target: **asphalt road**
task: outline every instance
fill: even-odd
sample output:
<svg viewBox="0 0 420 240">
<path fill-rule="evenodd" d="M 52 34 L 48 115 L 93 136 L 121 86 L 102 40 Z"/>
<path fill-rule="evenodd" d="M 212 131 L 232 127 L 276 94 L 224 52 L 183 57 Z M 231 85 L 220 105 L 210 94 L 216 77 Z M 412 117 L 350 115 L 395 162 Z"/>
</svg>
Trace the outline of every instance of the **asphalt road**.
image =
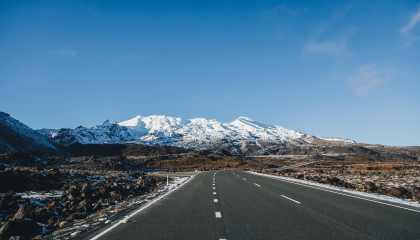
<svg viewBox="0 0 420 240">
<path fill-rule="evenodd" d="M 229 239 L 342 239 L 420 239 L 420 209 L 386 202 L 380 203 L 352 197 L 337 193 L 254 175 L 243 172 L 219 171 L 221 172 L 206 172 L 198 175 L 179 189 L 134 216 L 126 223 L 122 223 L 98 239 Z M 93 233 L 90 237 L 94 237 L 97 233 Z M 408 209 L 398 208 L 400 206 Z"/>
</svg>

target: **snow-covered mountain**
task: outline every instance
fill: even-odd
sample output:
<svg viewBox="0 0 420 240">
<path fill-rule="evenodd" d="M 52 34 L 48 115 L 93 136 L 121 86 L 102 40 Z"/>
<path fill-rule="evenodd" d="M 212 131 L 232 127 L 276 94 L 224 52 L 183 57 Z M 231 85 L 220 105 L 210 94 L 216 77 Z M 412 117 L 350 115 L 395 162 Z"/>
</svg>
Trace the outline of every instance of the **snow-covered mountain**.
<svg viewBox="0 0 420 240">
<path fill-rule="evenodd" d="M 44 136 L 15 119 L 8 114 L 0 111 L 0 153 L 7 153 L 17 151 L 22 151 L 34 153 L 49 152 L 57 150 L 56 146 L 54 144 L 51 139 Z"/>
<path fill-rule="evenodd" d="M 63 145 L 69 145 L 77 142 L 85 144 L 90 143 L 129 143 L 156 144 L 198 149 L 209 149 L 222 148 L 229 149 L 234 152 L 243 152 L 240 150 L 252 146 L 255 148 L 260 148 L 268 143 L 274 143 L 278 145 L 300 145 L 311 144 L 315 141 L 327 142 L 327 139 L 321 139 L 282 127 L 263 124 L 246 117 L 240 117 L 233 122 L 223 123 L 216 120 L 210 120 L 202 118 L 197 118 L 185 120 L 173 117 L 160 115 L 153 115 L 151 116 L 138 116 L 132 119 L 118 123 L 106 121 L 101 124 L 91 128 L 81 127 L 73 129 L 45 129 L 37 130 L 43 135 L 51 138 L 56 142 Z M 337 137 L 332 141 L 341 141 Z"/>
<path fill-rule="evenodd" d="M 267 141 L 290 142 L 301 138 L 304 134 L 277 126 L 264 125 L 246 117 L 241 117 L 230 123 L 223 123 L 216 120 L 209 120 L 202 118 L 198 118 L 187 120 L 172 117 L 156 115 L 146 117 L 138 116 L 132 119 L 117 124 L 127 127 L 132 135 L 136 137 L 138 141 L 144 142 L 157 141 L 155 142 L 180 141 L 186 143 L 194 141 L 212 141 L 224 139 L 227 140 L 260 140 Z"/>
</svg>

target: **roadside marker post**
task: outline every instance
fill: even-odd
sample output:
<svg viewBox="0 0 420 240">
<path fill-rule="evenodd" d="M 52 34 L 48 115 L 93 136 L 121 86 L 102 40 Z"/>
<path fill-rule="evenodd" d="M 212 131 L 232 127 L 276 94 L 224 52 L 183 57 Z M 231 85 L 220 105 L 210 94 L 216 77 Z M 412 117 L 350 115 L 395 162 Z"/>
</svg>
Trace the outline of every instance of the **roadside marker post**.
<svg viewBox="0 0 420 240">
<path fill-rule="evenodd" d="M 167 187 L 169 184 L 169 176 L 167 174 Z"/>
</svg>

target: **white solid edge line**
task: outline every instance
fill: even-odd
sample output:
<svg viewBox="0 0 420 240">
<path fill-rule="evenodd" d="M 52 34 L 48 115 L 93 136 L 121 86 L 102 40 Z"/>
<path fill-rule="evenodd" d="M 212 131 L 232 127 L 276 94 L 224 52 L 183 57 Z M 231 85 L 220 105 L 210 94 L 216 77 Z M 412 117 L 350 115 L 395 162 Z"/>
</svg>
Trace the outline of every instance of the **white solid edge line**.
<svg viewBox="0 0 420 240">
<path fill-rule="evenodd" d="M 301 204 L 300 202 L 286 196 L 282 195 L 281 194 L 282 197 L 287 199 L 296 203 Z"/>
<path fill-rule="evenodd" d="M 253 184 L 259 187 L 260 187 L 262 186 L 256 183 Z"/>
<path fill-rule="evenodd" d="M 139 209 L 130 214 L 130 215 L 127 216 L 126 215 L 124 220 L 127 220 L 135 215 L 140 212 L 149 207 L 155 203 L 168 195 L 173 192 L 177 190 L 198 175 L 193 175 L 195 176 L 191 176 L 191 178 L 184 182 L 182 185 L 178 186 L 165 194 L 148 203 Z M 100 233 L 95 236 L 91 238 L 91 240 L 95 240 L 101 237 L 116 227 L 122 223 L 124 222 L 122 221 L 118 221 L 118 222 L 114 224 Z"/>
<path fill-rule="evenodd" d="M 267 175 L 268 176 L 263 176 L 263 174 L 262 174 L 258 176 L 260 176 L 270 178 L 277 180 L 286 182 L 307 187 L 316 189 L 333 193 L 350 197 L 368 201 L 377 203 L 385 205 L 394 207 L 411 211 L 420 213 L 420 210 L 417 210 L 404 207 L 392 204 L 382 202 L 371 199 L 369 199 L 352 195 L 339 192 L 326 189 L 321 187 L 317 187 L 309 185 L 299 183 L 282 179 L 272 177 Z"/>
<path fill-rule="evenodd" d="M 215 212 L 215 217 L 217 218 L 221 218 L 222 216 L 221 217 L 221 212 L 217 211 L 219 212 Z"/>
</svg>

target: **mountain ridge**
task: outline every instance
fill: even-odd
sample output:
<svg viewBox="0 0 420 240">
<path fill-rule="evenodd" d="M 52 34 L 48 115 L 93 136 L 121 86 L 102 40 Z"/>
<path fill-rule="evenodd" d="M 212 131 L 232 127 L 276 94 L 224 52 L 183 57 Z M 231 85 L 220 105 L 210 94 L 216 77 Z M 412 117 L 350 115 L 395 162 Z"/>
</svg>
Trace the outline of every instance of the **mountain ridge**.
<svg viewBox="0 0 420 240">
<path fill-rule="evenodd" d="M 201 150 L 223 148 L 228 149 L 232 152 L 240 153 L 245 146 L 251 144 L 257 148 L 261 148 L 261 142 L 270 142 L 282 145 L 295 145 L 318 144 L 314 142 L 323 142 L 327 143 L 332 142 L 350 144 L 355 142 L 351 140 L 336 138 L 320 138 L 289 129 L 274 125 L 263 124 L 246 117 L 240 117 L 231 122 L 225 123 L 212 119 L 199 118 L 185 119 L 162 115 L 155 115 L 145 116 L 139 115 L 131 119 L 117 123 L 108 121 L 90 128 L 85 127 L 56 129 L 41 129 L 37 131 L 44 136 L 50 138 L 56 142 L 66 146 L 77 142 L 84 144 L 119 143 L 137 143 L 155 145 L 164 145 L 196 149 Z"/>
</svg>

